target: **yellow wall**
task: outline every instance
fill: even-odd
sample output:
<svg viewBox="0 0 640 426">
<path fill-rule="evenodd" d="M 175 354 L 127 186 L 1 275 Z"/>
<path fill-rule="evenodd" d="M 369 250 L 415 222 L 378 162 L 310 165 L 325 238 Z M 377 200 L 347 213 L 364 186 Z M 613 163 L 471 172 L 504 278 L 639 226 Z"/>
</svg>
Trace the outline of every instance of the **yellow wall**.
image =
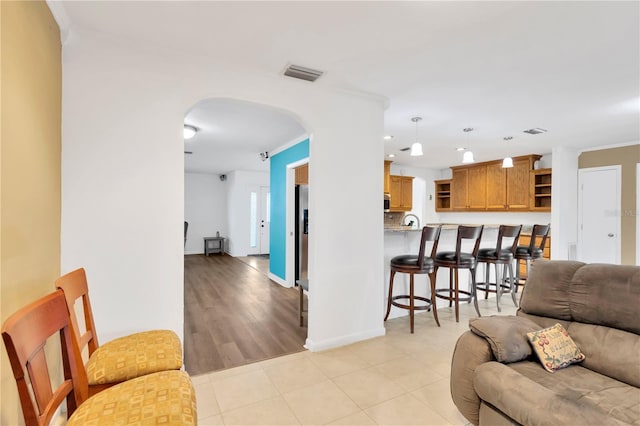
<svg viewBox="0 0 640 426">
<path fill-rule="evenodd" d="M 0 317 L 2 321 L 21 306 L 54 290 L 53 282 L 60 272 L 61 174 L 60 170 L 61 142 L 61 45 L 59 29 L 44 1 L 24 2 L 0 1 L 0 43 L 1 49 L 0 94 L 1 100 L 0 123 Z M 23 424 L 16 388 L 3 344 L 1 355 L 0 425 Z"/>
<path fill-rule="evenodd" d="M 630 146 L 592 151 L 582 153 L 579 158 L 579 168 L 586 168 L 607 166 L 614 165 L 621 165 L 621 264 L 635 265 L 636 259 L 636 222 L 637 218 L 636 205 L 636 196 L 637 192 L 636 183 L 636 164 L 640 162 L 640 144 Z"/>
</svg>

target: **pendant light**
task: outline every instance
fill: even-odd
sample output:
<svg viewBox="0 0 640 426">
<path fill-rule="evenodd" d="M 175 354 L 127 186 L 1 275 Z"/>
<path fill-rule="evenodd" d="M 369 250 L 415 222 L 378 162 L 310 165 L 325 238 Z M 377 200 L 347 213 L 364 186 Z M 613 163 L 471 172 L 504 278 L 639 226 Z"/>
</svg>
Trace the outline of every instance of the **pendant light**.
<svg viewBox="0 0 640 426">
<path fill-rule="evenodd" d="M 514 167 L 513 163 L 513 159 L 510 157 L 506 157 L 503 159 L 502 168 L 512 168 Z"/>
<path fill-rule="evenodd" d="M 420 117 L 414 117 L 410 120 L 415 123 L 416 127 L 416 135 L 415 142 L 412 144 L 411 149 L 410 156 L 422 156 L 423 154 L 422 145 L 418 140 L 418 122 L 422 120 L 422 118 Z"/>
<path fill-rule="evenodd" d="M 196 127 L 190 125 L 184 124 L 183 131 L 183 135 L 184 139 L 190 139 L 194 137 L 198 130 Z"/>
<path fill-rule="evenodd" d="M 473 154 L 473 152 L 469 150 L 468 150 L 464 152 L 463 156 L 462 163 L 466 164 L 473 163 L 475 162 Z M 469 146 L 468 142 L 469 138 L 469 133 L 474 130 L 474 128 L 468 127 L 469 128 L 464 128 L 463 130 L 467 135 L 467 146 Z"/>
</svg>

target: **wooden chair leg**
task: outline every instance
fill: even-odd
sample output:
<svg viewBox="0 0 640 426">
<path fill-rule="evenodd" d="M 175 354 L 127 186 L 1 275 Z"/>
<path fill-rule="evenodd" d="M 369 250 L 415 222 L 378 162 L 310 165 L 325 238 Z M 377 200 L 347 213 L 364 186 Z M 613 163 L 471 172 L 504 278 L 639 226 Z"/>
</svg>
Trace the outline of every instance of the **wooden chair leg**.
<svg viewBox="0 0 640 426">
<path fill-rule="evenodd" d="M 459 281 L 458 283 L 459 276 L 458 269 L 456 268 L 451 268 L 452 273 L 453 273 L 453 269 L 455 269 L 454 297 L 455 307 L 455 314 L 456 322 L 459 322 Z"/>
<path fill-rule="evenodd" d="M 431 301 L 433 313 L 436 324 L 440 327 L 440 325 L 437 312 L 437 299 L 435 295 L 436 291 L 436 273 L 435 270 L 433 274 L 429 274 L 429 278 L 431 291 Z"/>
<path fill-rule="evenodd" d="M 450 290 L 449 295 L 451 298 L 451 296 L 453 293 L 453 274 L 453 268 L 450 268 L 449 271 L 449 278 Z M 450 298 L 449 302 L 449 307 L 452 307 L 452 301 Z"/>
<path fill-rule="evenodd" d="M 392 303 L 393 287 L 394 278 L 396 271 L 392 269 L 390 273 L 389 291 L 386 315 L 385 314 L 384 321 L 386 321 L 387 320 L 390 313 Z"/>
<path fill-rule="evenodd" d="M 414 308 L 415 304 L 414 297 L 414 275 L 412 272 L 410 275 L 410 287 L 409 304 L 410 310 L 409 308 L 410 318 L 410 330 L 413 335 L 414 331 Z"/>
</svg>

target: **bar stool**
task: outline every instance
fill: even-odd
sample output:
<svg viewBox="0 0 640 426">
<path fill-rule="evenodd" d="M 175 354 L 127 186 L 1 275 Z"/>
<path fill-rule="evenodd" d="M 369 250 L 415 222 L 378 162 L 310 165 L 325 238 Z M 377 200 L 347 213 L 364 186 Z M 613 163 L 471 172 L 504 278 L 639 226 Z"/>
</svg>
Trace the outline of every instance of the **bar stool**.
<svg viewBox="0 0 640 426">
<path fill-rule="evenodd" d="M 434 264 L 433 257 L 436 252 L 441 230 L 441 226 L 435 227 L 424 226 L 422 233 L 418 255 L 402 255 L 393 257 L 390 262 L 391 269 L 390 274 L 389 292 L 387 310 L 384 321 L 388 318 L 392 305 L 400 308 L 409 310 L 411 334 L 414 332 L 414 310 L 428 310 L 433 306 L 434 318 L 438 326 L 440 326 L 435 305 L 432 301 L 435 290 L 435 276 L 432 276 L 434 269 Z M 431 300 L 414 294 L 414 274 L 428 274 L 431 288 Z M 393 296 L 393 285 L 396 272 L 405 273 L 410 275 L 409 295 L 399 295 Z M 433 242 L 431 253 L 431 257 L 425 257 L 425 248 L 427 240 Z M 395 301 L 399 299 L 408 299 L 409 305 Z M 416 299 L 426 303 L 417 307 L 415 304 Z"/>
<path fill-rule="evenodd" d="M 500 301 L 503 289 L 507 289 L 511 294 L 514 304 L 518 306 L 515 295 L 515 284 L 513 268 L 514 258 L 519 237 L 523 225 L 512 226 L 502 225 L 499 228 L 496 246 L 495 248 L 483 248 L 478 251 L 477 262 L 485 264 L 485 281 L 476 283 L 477 289 L 484 290 L 485 294 L 487 300 L 489 292 L 496 293 L 496 301 L 498 312 L 501 312 Z M 495 283 L 490 282 L 490 264 L 495 265 L 495 269 L 496 279 Z M 502 249 L 503 238 L 508 238 L 513 239 L 510 247 Z M 507 271 L 509 274 L 509 281 L 506 280 Z M 503 270 L 501 275 L 500 267 L 501 265 Z M 490 288 L 495 285 L 495 289 Z"/>
<path fill-rule="evenodd" d="M 434 282 L 437 275 L 438 268 L 442 267 L 450 269 L 449 280 L 449 288 L 435 289 L 435 297 L 447 300 L 455 303 L 455 312 L 456 322 L 459 322 L 459 301 L 473 301 L 478 316 L 481 316 L 478 305 L 476 291 L 475 273 L 477 264 L 477 256 L 484 225 L 474 226 L 469 226 L 459 225 L 457 232 L 456 248 L 455 252 L 449 251 L 437 253 L 435 257 L 433 278 Z M 470 269 L 472 284 L 468 292 L 459 289 L 459 269 Z M 472 240 L 474 245 L 472 252 L 462 252 L 462 244 L 463 240 Z M 468 296 L 460 298 L 460 294 Z M 439 293 L 449 293 L 446 296 Z"/>
<path fill-rule="evenodd" d="M 531 260 L 542 258 L 548 235 L 550 229 L 550 225 L 543 225 L 535 224 L 532 229 L 530 242 L 528 246 L 517 246 L 515 254 L 516 264 L 516 292 L 521 281 L 520 266 L 520 261 L 525 260 L 525 273 L 528 278 Z M 539 238 L 541 243 L 536 242 Z"/>
</svg>

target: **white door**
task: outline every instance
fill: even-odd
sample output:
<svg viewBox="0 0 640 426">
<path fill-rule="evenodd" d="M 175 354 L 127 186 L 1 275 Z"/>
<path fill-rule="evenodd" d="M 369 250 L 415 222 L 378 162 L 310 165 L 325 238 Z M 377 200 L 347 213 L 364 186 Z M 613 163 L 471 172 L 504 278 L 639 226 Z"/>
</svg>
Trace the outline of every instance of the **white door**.
<svg viewBox="0 0 640 426">
<path fill-rule="evenodd" d="M 259 226 L 260 246 L 259 254 L 269 254 L 270 234 L 270 187 L 260 187 L 260 222 Z"/>
<path fill-rule="evenodd" d="M 621 209 L 620 182 L 620 166 L 606 166 L 579 170 L 578 192 L 578 213 L 579 217 L 578 230 L 578 245 L 577 250 L 578 260 L 588 263 L 603 263 L 620 264 L 620 217 Z"/>
</svg>

